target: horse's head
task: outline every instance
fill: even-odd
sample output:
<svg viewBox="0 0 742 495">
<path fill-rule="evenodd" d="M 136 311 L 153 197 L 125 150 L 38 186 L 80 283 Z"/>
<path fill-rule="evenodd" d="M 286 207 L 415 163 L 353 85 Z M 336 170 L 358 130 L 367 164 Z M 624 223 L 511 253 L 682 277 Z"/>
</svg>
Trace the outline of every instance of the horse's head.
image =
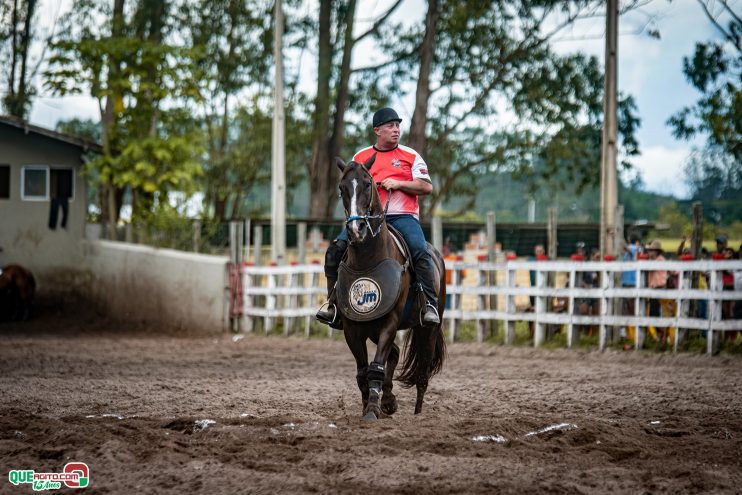
<svg viewBox="0 0 742 495">
<path fill-rule="evenodd" d="M 360 243 L 364 241 L 369 233 L 374 236 L 378 233 L 380 225 L 383 221 L 383 213 L 375 182 L 369 171 L 375 159 L 375 154 L 364 164 L 352 161 L 346 165 L 340 158 L 336 158 L 336 162 L 341 171 L 341 177 L 339 185 L 340 196 L 346 215 L 346 225 L 350 243 Z"/>
</svg>

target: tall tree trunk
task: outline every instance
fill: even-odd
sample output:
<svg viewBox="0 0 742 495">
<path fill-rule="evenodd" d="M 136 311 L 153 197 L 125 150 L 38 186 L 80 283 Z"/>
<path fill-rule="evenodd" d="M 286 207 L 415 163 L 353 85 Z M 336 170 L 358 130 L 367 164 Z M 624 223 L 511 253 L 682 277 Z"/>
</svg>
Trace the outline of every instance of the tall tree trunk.
<svg viewBox="0 0 742 495">
<path fill-rule="evenodd" d="M 410 146 L 425 158 L 427 149 L 427 139 L 426 134 L 428 106 L 430 97 L 430 89 L 429 85 L 433 59 L 434 59 L 437 26 L 440 16 L 438 5 L 438 0 L 429 0 L 426 18 L 426 29 L 421 48 L 415 107 L 411 123 L 410 133 L 408 141 Z"/>
<path fill-rule="evenodd" d="M 355 42 L 353 38 L 353 28 L 356 6 L 356 0 L 350 0 L 348 3 L 344 29 L 345 29 L 343 50 L 343 54 L 337 92 L 336 109 L 334 120 L 333 130 L 330 143 L 330 160 L 339 155 L 343 144 L 345 127 L 344 116 L 348 106 L 349 94 L 349 83 L 351 71 L 351 64 L 352 52 Z M 336 201 L 335 195 L 331 193 L 331 201 L 328 207 L 328 217 L 334 209 Z M 337 178 L 336 167 L 332 166 L 332 177 Z M 330 190 L 334 193 L 334 188 Z"/>
<path fill-rule="evenodd" d="M 8 94 L 7 101 L 12 102 L 15 96 L 15 85 L 16 71 L 18 56 L 18 43 L 17 38 L 18 34 L 17 30 L 18 14 L 18 0 L 14 0 L 11 18 L 11 48 L 10 73 L 8 81 Z M 8 112 L 12 114 L 9 107 Z"/>
<path fill-rule="evenodd" d="M 120 72 L 120 64 L 118 60 L 109 59 L 108 90 L 105 107 L 101 119 L 102 143 L 104 156 L 113 157 L 112 134 L 115 123 L 115 117 L 114 113 L 116 102 L 120 96 L 120 90 L 117 85 Z M 115 229 L 119 214 L 119 207 L 117 207 L 116 195 L 117 191 L 112 179 L 110 177 L 105 187 L 107 198 L 106 207 L 108 215 L 108 226 L 107 230 L 109 239 L 115 240 Z M 117 38 L 123 36 L 124 22 L 123 12 L 125 0 L 115 0 L 112 18 L 112 25 L 111 38 Z"/>
<path fill-rule="evenodd" d="M 24 28 L 21 37 L 21 69 L 18 84 L 16 110 L 18 117 L 26 119 L 29 109 L 29 105 L 27 89 L 28 81 L 26 80 L 28 63 L 29 47 L 31 42 L 32 32 L 31 23 L 36 7 L 36 0 L 28 0 L 27 6 L 26 17 L 24 23 Z"/>
<path fill-rule="evenodd" d="M 426 29 L 420 53 L 420 62 L 418 79 L 416 91 L 416 101 L 411 124 L 410 133 L 408 141 L 410 146 L 417 151 L 425 160 L 427 153 L 427 138 L 426 134 L 428 106 L 430 97 L 430 77 L 435 51 L 437 27 L 440 16 L 438 5 L 438 0 L 429 0 L 426 18 Z M 427 199 L 428 208 L 421 209 L 421 218 L 432 212 L 436 202 Z"/>
<path fill-rule="evenodd" d="M 332 7 L 332 0 L 320 0 L 319 35 L 318 72 L 317 94 L 315 100 L 314 124 L 312 158 L 309 165 L 310 191 L 310 218 L 322 219 L 330 217 L 330 203 L 332 203 L 332 188 L 335 168 L 331 163 L 329 153 L 329 145 L 330 141 L 329 132 L 330 84 L 332 68 L 332 62 L 333 48 L 330 34 Z"/>
</svg>

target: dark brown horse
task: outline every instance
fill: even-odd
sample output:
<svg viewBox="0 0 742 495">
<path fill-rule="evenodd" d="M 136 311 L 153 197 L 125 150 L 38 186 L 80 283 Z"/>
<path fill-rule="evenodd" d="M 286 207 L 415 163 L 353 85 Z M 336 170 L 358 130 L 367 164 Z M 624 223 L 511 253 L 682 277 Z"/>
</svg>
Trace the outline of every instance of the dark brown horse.
<svg viewBox="0 0 742 495">
<path fill-rule="evenodd" d="M 2 268 L 0 272 L 0 319 L 21 320 L 27 320 L 30 315 L 36 287 L 35 279 L 29 270 L 17 264 L 11 264 Z"/>
<path fill-rule="evenodd" d="M 404 315 L 408 296 L 417 294 L 411 288 L 412 280 L 411 265 L 394 239 L 385 221 L 385 212 L 380 200 L 376 184 L 369 171 L 376 155 L 363 165 L 352 161 L 346 165 L 338 158 L 337 163 L 342 173 L 339 186 L 341 199 L 347 215 L 346 226 L 350 242 L 345 259 L 340 267 L 340 278 L 336 286 L 345 339 L 356 361 L 358 386 L 361 392 L 364 418 L 374 420 L 383 414 L 392 415 L 397 409 L 397 402 L 392 390 L 392 379 L 400 357 L 400 348 L 394 343 L 398 329 L 411 328 L 405 339 L 406 351 L 401 373 L 397 379 L 406 387 L 416 386 L 417 392 L 415 414 L 421 413 L 424 397 L 430 378 L 441 370 L 445 356 L 445 342 L 440 324 L 434 327 L 424 327 L 420 324 L 419 309 L 408 310 L 409 318 Z M 442 319 L 445 297 L 445 271 L 442 256 L 432 245 L 428 245 L 437 272 L 436 283 L 440 301 L 438 312 Z M 369 339 L 377 345 L 373 361 L 369 364 L 366 344 Z M 363 314 L 368 306 L 375 307 L 373 311 Z M 352 305 L 360 312 L 354 315 Z"/>
</svg>

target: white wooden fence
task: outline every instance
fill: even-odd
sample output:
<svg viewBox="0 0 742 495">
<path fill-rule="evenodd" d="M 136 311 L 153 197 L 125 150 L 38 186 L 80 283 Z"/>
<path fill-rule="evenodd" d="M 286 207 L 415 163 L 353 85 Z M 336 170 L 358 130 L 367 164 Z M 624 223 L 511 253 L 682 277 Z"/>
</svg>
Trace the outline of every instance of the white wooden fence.
<svg viewBox="0 0 742 495">
<path fill-rule="evenodd" d="M 447 269 L 451 270 L 451 283 L 446 286 L 450 305 L 443 315 L 449 340 L 456 340 L 461 321 L 476 321 L 477 340 L 482 342 L 488 327 L 494 329 L 497 321 L 503 322 L 505 344 L 514 342 L 516 321 L 533 322 L 535 347 L 545 342 L 547 325 L 566 326 L 567 346 L 576 345 L 579 325 L 599 327 L 599 349 L 606 347 L 610 329 L 635 326 L 635 348 L 643 346 L 647 327 L 674 328 L 673 350 L 677 351 L 681 330 L 701 330 L 707 332 L 707 348 L 710 353 L 714 350 L 721 332 L 742 330 L 742 320 L 722 320 L 722 301 L 738 300 L 742 305 L 742 290 L 723 291 L 722 276 L 723 271 L 742 272 L 742 260 L 728 261 L 639 261 L 635 262 L 513 261 L 494 263 L 447 262 Z M 242 311 L 246 331 L 252 331 L 260 318 L 266 333 L 274 327 L 278 318 L 283 319 L 284 334 L 289 334 L 301 322 L 308 337 L 315 310 L 327 299 L 322 265 L 306 265 L 259 267 L 243 265 L 242 274 L 244 301 Z M 677 289 L 651 289 L 646 286 L 647 274 L 654 270 L 665 270 L 677 273 Z M 651 298 L 676 301 L 675 314 L 651 317 L 645 314 Z M 575 300 L 584 299 L 598 299 L 599 315 L 575 315 Z M 578 288 L 578 277 L 586 271 L 599 273 L 600 287 Z M 536 286 L 517 287 L 516 273 L 522 270 L 536 272 Z M 690 301 L 707 301 L 707 317 L 703 319 L 690 315 Z M 708 281 L 708 289 L 691 289 L 691 280 L 694 273 L 704 273 Z M 626 288 L 620 286 L 621 272 L 635 272 L 638 286 Z M 535 298 L 535 307 L 531 310 L 516 307 L 516 297 L 531 296 Z M 559 313 L 550 311 L 549 304 L 555 298 L 566 298 L 566 311 Z M 621 315 L 621 299 L 634 299 L 634 315 Z M 465 284 L 461 277 L 463 270 L 472 271 Z M 549 286 L 561 279 L 567 282 L 566 287 Z M 472 273 L 476 273 L 476 281 L 472 282 Z M 328 337 L 333 332 L 328 327 Z"/>
</svg>

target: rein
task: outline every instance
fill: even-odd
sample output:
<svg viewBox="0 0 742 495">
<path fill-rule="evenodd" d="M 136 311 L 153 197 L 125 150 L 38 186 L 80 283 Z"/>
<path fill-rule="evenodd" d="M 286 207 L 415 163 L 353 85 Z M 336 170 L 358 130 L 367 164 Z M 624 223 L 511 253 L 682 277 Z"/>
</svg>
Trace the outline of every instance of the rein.
<svg viewBox="0 0 742 495">
<path fill-rule="evenodd" d="M 385 219 L 393 190 L 389 190 L 387 200 L 384 209 L 383 213 L 374 215 L 368 213 L 365 215 L 355 215 L 346 217 L 346 226 L 351 222 L 356 220 L 360 220 L 365 221 L 371 233 L 374 238 L 378 235 L 381 229 L 382 224 Z M 379 225 L 375 232 L 371 226 L 369 220 L 371 219 L 382 219 L 383 221 L 379 223 Z M 373 197 L 372 195 L 367 211 L 370 212 L 372 208 Z"/>
</svg>

